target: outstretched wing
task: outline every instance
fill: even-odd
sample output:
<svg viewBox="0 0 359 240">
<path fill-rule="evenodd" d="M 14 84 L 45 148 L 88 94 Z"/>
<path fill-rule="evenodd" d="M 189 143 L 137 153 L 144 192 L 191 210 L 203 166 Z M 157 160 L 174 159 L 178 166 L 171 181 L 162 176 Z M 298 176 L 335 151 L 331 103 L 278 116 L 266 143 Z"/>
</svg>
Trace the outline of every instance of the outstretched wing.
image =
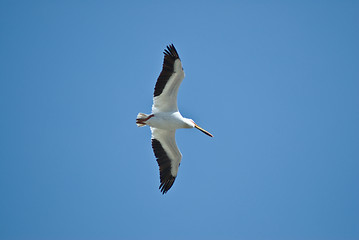
<svg viewBox="0 0 359 240">
<path fill-rule="evenodd" d="M 164 195 L 172 186 L 174 182 L 177 175 L 178 169 L 182 156 L 176 144 L 175 137 L 175 130 L 170 131 L 151 127 L 152 135 L 152 146 L 157 162 L 159 166 L 160 174 L 160 184 L 159 188 Z"/>
<path fill-rule="evenodd" d="M 160 112 L 165 112 L 178 111 L 177 102 L 177 95 L 179 87 L 181 83 L 185 76 L 179 56 L 173 44 L 170 44 L 164 51 L 164 56 L 163 67 L 161 72 L 157 80 L 154 91 L 154 96 L 152 110 L 153 113 Z"/>
</svg>

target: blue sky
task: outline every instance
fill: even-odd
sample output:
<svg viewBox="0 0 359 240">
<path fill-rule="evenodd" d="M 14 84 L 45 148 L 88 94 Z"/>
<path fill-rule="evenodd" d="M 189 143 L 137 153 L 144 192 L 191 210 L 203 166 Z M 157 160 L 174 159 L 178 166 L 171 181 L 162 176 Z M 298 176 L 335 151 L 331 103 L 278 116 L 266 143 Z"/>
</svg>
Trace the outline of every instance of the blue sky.
<svg viewBox="0 0 359 240">
<path fill-rule="evenodd" d="M 40 239 L 244 239 L 250 240 L 291 239 L 359 239 L 359 28 L 359 1 L 176 1 L 41 1 L 0 1 L 0 196 L 0 238 L 5 240 Z M 151 149 L 149 128 L 136 128 L 135 119 L 138 112 L 150 113 L 154 84 L 161 70 L 164 48 L 172 42 L 180 54 L 186 75 L 179 92 L 179 107 L 183 116 L 191 118 L 214 135 L 212 139 L 196 130 L 178 130 L 176 136 L 183 158 L 175 184 L 165 196 L 160 193 L 158 167 Z"/>
</svg>

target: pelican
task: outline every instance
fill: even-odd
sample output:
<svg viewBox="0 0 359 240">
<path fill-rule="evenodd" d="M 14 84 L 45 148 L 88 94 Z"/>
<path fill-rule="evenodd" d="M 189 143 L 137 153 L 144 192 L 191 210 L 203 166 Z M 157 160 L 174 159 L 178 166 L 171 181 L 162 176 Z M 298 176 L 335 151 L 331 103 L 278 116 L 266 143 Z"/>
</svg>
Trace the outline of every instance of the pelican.
<svg viewBox="0 0 359 240">
<path fill-rule="evenodd" d="M 163 195 L 171 188 L 177 176 L 178 169 L 182 158 L 182 155 L 176 144 L 175 137 L 176 129 L 185 128 L 196 128 L 212 138 L 214 136 L 200 127 L 191 119 L 182 117 L 178 109 L 177 102 L 177 94 L 180 85 L 185 76 L 179 56 L 173 44 L 170 44 L 164 51 L 164 58 L 162 70 L 155 85 L 153 98 L 152 113 L 150 114 L 139 113 L 137 116 L 136 123 L 139 128 L 146 125 L 150 126 L 152 134 L 151 138 L 153 151 L 159 166 L 160 176 L 160 184 L 159 188 Z"/>
</svg>

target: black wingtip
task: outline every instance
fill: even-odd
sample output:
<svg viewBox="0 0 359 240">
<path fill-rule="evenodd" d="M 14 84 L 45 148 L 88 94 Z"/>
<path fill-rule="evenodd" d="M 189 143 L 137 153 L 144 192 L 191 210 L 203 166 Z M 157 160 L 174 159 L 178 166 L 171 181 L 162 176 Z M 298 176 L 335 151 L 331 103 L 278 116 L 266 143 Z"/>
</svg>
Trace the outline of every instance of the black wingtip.
<svg viewBox="0 0 359 240">
<path fill-rule="evenodd" d="M 176 178 L 172 176 L 163 181 L 161 178 L 161 183 L 159 187 L 159 188 L 163 195 L 167 193 L 167 191 L 171 188 L 174 183 L 175 179 Z"/>
<path fill-rule="evenodd" d="M 166 46 L 168 47 L 164 50 L 164 55 L 167 56 L 168 56 L 175 59 L 179 59 L 179 56 L 177 51 L 173 44 L 170 44 Z"/>
</svg>

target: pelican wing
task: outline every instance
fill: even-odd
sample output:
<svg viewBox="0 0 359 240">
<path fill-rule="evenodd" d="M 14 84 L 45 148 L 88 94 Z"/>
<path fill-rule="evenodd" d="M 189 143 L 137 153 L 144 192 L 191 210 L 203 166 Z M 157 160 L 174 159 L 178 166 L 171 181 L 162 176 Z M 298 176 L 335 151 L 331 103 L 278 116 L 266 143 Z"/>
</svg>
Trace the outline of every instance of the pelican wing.
<svg viewBox="0 0 359 240">
<path fill-rule="evenodd" d="M 164 51 L 164 56 L 163 67 L 161 72 L 157 80 L 154 91 L 154 96 L 152 110 L 153 113 L 160 112 L 167 112 L 178 111 L 177 102 L 177 95 L 179 87 L 185 75 L 182 66 L 181 61 L 177 52 L 173 44 L 170 44 Z"/>
<path fill-rule="evenodd" d="M 159 188 L 164 195 L 172 186 L 174 182 L 177 175 L 178 169 L 182 156 L 176 144 L 175 137 L 175 130 L 164 130 L 156 128 L 151 127 L 152 135 L 152 146 L 157 162 L 159 166 L 160 174 L 160 184 Z"/>
</svg>

